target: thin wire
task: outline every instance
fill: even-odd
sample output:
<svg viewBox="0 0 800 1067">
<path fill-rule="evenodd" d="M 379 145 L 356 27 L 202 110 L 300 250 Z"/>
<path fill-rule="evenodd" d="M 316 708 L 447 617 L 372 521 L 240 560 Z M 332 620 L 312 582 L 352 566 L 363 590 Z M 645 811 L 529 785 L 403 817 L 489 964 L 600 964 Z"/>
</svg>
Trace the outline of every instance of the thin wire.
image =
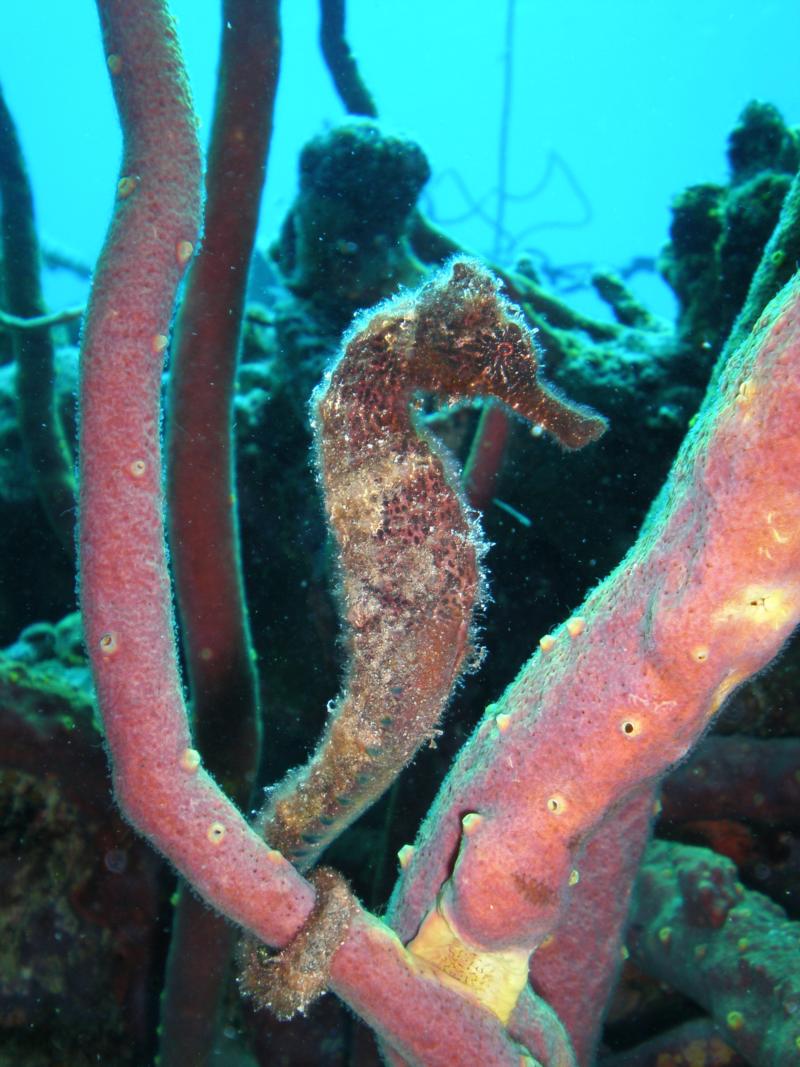
<svg viewBox="0 0 800 1067">
<path fill-rule="evenodd" d="M 511 108 L 513 92 L 513 49 L 516 0 L 507 0 L 505 32 L 504 72 L 500 119 L 498 154 L 498 169 L 497 210 L 496 214 L 493 256 L 498 261 L 504 241 L 508 156 L 510 129 Z"/>
</svg>

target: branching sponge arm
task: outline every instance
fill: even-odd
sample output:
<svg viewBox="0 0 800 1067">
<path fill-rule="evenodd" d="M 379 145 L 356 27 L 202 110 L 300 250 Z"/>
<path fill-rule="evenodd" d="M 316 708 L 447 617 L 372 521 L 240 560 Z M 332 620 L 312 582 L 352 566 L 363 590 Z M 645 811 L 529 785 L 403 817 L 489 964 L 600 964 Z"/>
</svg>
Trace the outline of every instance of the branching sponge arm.
<svg viewBox="0 0 800 1067">
<path fill-rule="evenodd" d="M 491 707 L 442 788 L 398 885 L 390 914 L 394 927 L 415 953 L 434 963 L 463 946 L 483 968 L 503 954 L 534 951 L 557 927 L 572 886 L 580 883 L 583 848 L 604 821 L 613 818 L 635 789 L 654 782 L 685 754 L 727 697 L 743 681 L 770 662 L 800 619 L 800 278 L 796 276 L 765 310 L 748 341 L 733 355 L 712 388 L 634 548 L 615 572 L 592 592 L 578 613 L 540 643 L 540 648 L 497 704 Z"/>
<path fill-rule="evenodd" d="M 80 504 L 81 597 L 85 634 L 114 768 L 115 792 L 128 818 L 164 852 L 198 890 L 230 916 L 277 944 L 289 940 L 311 910 L 314 892 L 287 863 L 269 852 L 203 769 L 191 743 L 178 673 L 164 538 L 159 411 L 162 368 L 176 289 L 196 242 L 199 225 L 200 162 L 194 116 L 173 27 L 160 0 L 144 0 L 134 6 L 121 0 L 100 0 L 107 60 L 124 130 L 124 155 L 113 219 L 94 279 L 81 352 Z"/>
</svg>

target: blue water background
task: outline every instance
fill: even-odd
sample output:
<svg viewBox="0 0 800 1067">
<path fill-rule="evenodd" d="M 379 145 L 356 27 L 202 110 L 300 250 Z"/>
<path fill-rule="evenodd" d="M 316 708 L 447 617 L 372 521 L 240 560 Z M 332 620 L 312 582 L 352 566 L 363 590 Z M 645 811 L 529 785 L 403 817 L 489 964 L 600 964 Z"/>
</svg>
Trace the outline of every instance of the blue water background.
<svg viewBox="0 0 800 1067">
<path fill-rule="evenodd" d="M 799 0 L 550 0 L 517 0 L 512 109 L 508 153 L 508 191 L 520 195 L 538 186 L 554 153 L 563 159 L 591 207 L 591 215 L 562 170 L 556 169 L 538 196 L 508 206 L 507 223 L 516 233 L 534 227 L 525 242 L 559 264 L 582 262 L 619 267 L 637 255 L 655 256 L 667 237 L 670 198 L 690 183 L 725 180 L 725 140 L 744 104 L 755 97 L 776 103 L 790 123 L 800 122 L 800 83 L 797 60 L 800 37 Z M 494 215 L 501 105 L 506 55 L 507 0 L 349 0 L 348 34 L 384 121 L 416 138 L 428 153 L 436 176 L 429 207 L 441 221 L 469 213 L 459 182 Z M 87 0 L 3 0 L 0 42 L 0 77 L 20 130 L 34 184 L 40 231 L 45 239 L 92 262 L 101 245 L 112 202 L 121 144 L 101 48 L 94 4 Z M 298 149 L 309 136 L 344 117 L 317 48 L 317 0 L 283 0 L 284 54 L 275 132 L 261 222 L 264 243 L 275 233 L 293 195 Z M 203 131 L 209 130 L 220 19 L 217 0 L 173 0 Z M 491 253 L 495 238 L 489 225 L 474 217 L 447 227 L 459 240 L 479 252 Z M 84 299 L 86 288 L 60 271 L 47 279 L 48 299 L 54 307 Z M 663 284 L 639 274 L 634 285 L 651 305 L 668 314 L 672 304 Z"/>
</svg>

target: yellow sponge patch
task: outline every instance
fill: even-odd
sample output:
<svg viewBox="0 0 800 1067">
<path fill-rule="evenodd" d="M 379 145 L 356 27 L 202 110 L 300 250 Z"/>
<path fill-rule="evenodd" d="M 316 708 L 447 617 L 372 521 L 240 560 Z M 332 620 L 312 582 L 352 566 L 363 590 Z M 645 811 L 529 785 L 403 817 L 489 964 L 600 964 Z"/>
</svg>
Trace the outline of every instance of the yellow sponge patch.
<svg viewBox="0 0 800 1067">
<path fill-rule="evenodd" d="M 796 618 L 798 610 L 798 601 L 797 590 L 752 584 L 745 587 L 723 604 L 713 615 L 712 622 L 718 625 L 724 625 L 739 622 L 756 626 L 766 626 L 776 631 L 782 629 Z"/>
<path fill-rule="evenodd" d="M 416 937 L 407 947 L 412 955 L 432 966 L 447 984 L 454 984 L 462 994 L 465 988 L 480 1002 L 506 1024 L 528 979 L 529 952 L 509 950 L 496 952 L 478 951 L 464 943 L 436 905 L 425 919 Z"/>
</svg>

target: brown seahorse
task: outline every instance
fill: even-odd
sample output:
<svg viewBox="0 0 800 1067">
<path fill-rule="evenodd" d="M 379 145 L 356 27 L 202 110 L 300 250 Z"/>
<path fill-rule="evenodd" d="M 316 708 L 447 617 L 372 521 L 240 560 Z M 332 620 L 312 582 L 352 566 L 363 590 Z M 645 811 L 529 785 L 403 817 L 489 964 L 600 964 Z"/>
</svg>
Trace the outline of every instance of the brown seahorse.
<svg viewBox="0 0 800 1067">
<path fill-rule="evenodd" d="M 460 493 L 453 463 L 443 457 L 440 447 L 414 424 L 413 400 L 422 391 L 446 400 L 491 395 L 572 450 L 597 439 L 608 426 L 602 417 L 563 398 L 537 377 L 538 359 L 534 338 L 485 269 L 472 260 L 456 259 L 415 293 L 402 295 L 362 317 L 344 341 L 343 351 L 312 398 L 312 413 L 326 510 L 340 553 L 339 585 L 346 622 L 347 670 L 343 692 L 332 708 L 325 732 L 309 763 L 293 771 L 274 791 L 260 824 L 268 841 L 301 868 L 308 868 L 343 828 L 380 796 L 425 740 L 431 738 L 450 693 L 472 652 L 472 621 L 481 586 L 479 527 Z"/>
</svg>

